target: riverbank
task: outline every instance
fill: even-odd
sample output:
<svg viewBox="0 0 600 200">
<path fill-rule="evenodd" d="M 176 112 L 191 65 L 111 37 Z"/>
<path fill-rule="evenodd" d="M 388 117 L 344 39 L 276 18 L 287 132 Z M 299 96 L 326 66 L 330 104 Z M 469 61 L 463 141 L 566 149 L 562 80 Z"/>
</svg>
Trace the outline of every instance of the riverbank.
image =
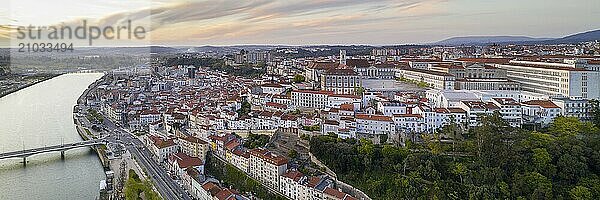
<svg viewBox="0 0 600 200">
<path fill-rule="evenodd" d="M 78 109 L 85 105 L 85 100 L 90 91 L 94 90 L 97 87 L 98 83 L 102 82 L 105 76 L 102 77 L 90 84 L 82 93 L 77 99 L 77 103 L 74 107 L 73 116 L 73 120 L 76 127 L 76 131 L 83 140 L 87 140 L 96 139 L 100 137 L 100 133 L 95 131 L 90 127 L 86 126 L 86 124 L 90 125 L 89 121 L 86 123 L 80 120 L 87 120 L 82 117 L 80 116 L 87 116 L 84 113 L 79 116 L 76 115 L 83 111 Z M 93 147 L 93 149 L 97 154 L 100 161 L 105 171 L 110 171 L 110 161 L 107 155 L 106 149 L 107 149 L 106 145 L 101 145 L 96 147 Z"/>
<path fill-rule="evenodd" d="M 82 141 L 73 124 L 73 107 L 78 97 L 91 83 L 100 78 L 102 74 L 75 74 L 64 74 L 0 98 L 0 126 L 2 127 L 0 145 L 0 151 L 5 152 L 71 143 Z M 63 160 L 60 152 L 42 153 L 27 157 L 27 167 L 23 166 L 19 159 L 5 159 L 0 161 L 0 179 L 7 183 L 0 186 L 0 199 L 5 200 L 32 199 L 95 199 L 98 195 L 99 183 L 106 178 L 97 154 L 89 148 L 79 148 L 65 151 Z"/>
<path fill-rule="evenodd" d="M 2 84 L 0 84 L 0 98 L 10 94 L 21 90 L 34 85 L 51 79 L 59 76 L 64 74 L 34 74 L 36 75 L 31 75 L 29 76 L 25 75 L 21 77 L 15 77 L 15 75 L 7 77 L 2 78 Z M 36 79 L 28 83 L 27 79 L 31 79 L 33 78 Z M 20 80 L 14 80 L 16 79 L 22 79 Z M 21 83 L 24 81 L 26 83 Z"/>
</svg>

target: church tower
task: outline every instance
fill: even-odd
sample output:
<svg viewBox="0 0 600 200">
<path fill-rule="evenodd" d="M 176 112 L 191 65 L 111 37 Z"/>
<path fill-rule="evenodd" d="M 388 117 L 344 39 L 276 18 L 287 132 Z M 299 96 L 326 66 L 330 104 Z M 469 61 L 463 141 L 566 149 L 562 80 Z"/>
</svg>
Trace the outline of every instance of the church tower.
<svg viewBox="0 0 600 200">
<path fill-rule="evenodd" d="M 340 64 L 345 65 L 346 65 L 346 50 L 340 50 L 340 56 L 339 54 L 340 60 Z"/>
</svg>

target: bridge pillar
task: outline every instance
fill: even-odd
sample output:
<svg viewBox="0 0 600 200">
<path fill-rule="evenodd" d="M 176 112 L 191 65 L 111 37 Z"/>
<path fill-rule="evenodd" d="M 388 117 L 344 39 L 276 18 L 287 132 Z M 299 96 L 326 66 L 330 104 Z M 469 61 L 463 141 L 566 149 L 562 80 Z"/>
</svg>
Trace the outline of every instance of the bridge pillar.
<svg viewBox="0 0 600 200">
<path fill-rule="evenodd" d="M 26 161 L 27 163 L 26 158 L 26 157 L 23 157 L 23 166 L 26 166 Z"/>
<path fill-rule="evenodd" d="M 61 159 L 64 159 L 65 157 L 64 151 L 61 151 Z"/>
</svg>

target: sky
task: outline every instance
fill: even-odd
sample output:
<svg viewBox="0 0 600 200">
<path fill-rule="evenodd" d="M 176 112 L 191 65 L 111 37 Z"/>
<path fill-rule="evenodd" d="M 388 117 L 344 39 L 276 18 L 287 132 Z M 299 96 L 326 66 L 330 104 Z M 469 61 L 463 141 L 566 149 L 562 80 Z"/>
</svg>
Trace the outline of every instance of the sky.
<svg viewBox="0 0 600 200">
<path fill-rule="evenodd" d="M 420 44 L 438 41 L 455 36 L 509 35 L 518 36 L 547 37 L 562 37 L 570 34 L 600 29 L 600 0 L 503 0 L 499 1 L 485 0 L 328 0 L 299 1 L 293 0 L 94 0 L 0 0 L 5 5 L 0 8 L 0 38 L 9 36 L 17 26 L 45 26 L 61 24 L 78 24 L 84 19 L 95 25 L 103 27 L 119 24 L 131 19 L 135 25 L 142 25 L 148 29 L 148 36 L 143 42 L 148 44 L 177 46 L 188 45 L 284 44 L 289 45 L 333 44 L 361 44 L 378 45 L 401 44 Z"/>
</svg>

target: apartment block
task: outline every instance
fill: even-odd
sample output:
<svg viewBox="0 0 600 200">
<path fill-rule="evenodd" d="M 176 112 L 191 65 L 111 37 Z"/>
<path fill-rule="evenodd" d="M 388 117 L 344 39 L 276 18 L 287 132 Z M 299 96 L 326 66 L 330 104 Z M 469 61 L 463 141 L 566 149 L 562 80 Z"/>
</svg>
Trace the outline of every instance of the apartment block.
<svg viewBox="0 0 600 200">
<path fill-rule="evenodd" d="M 291 94 L 292 101 L 293 105 L 299 108 L 319 108 L 321 109 L 326 107 L 328 103 L 328 96 L 329 96 L 335 93 L 331 91 L 324 91 L 304 90 L 294 90 Z"/>
<path fill-rule="evenodd" d="M 287 169 L 287 164 L 288 160 L 284 157 L 276 155 L 265 149 L 257 148 L 249 151 L 250 155 L 249 169 L 250 175 L 266 185 L 268 187 L 279 191 L 279 176 L 283 175 Z"/>
</svg>

